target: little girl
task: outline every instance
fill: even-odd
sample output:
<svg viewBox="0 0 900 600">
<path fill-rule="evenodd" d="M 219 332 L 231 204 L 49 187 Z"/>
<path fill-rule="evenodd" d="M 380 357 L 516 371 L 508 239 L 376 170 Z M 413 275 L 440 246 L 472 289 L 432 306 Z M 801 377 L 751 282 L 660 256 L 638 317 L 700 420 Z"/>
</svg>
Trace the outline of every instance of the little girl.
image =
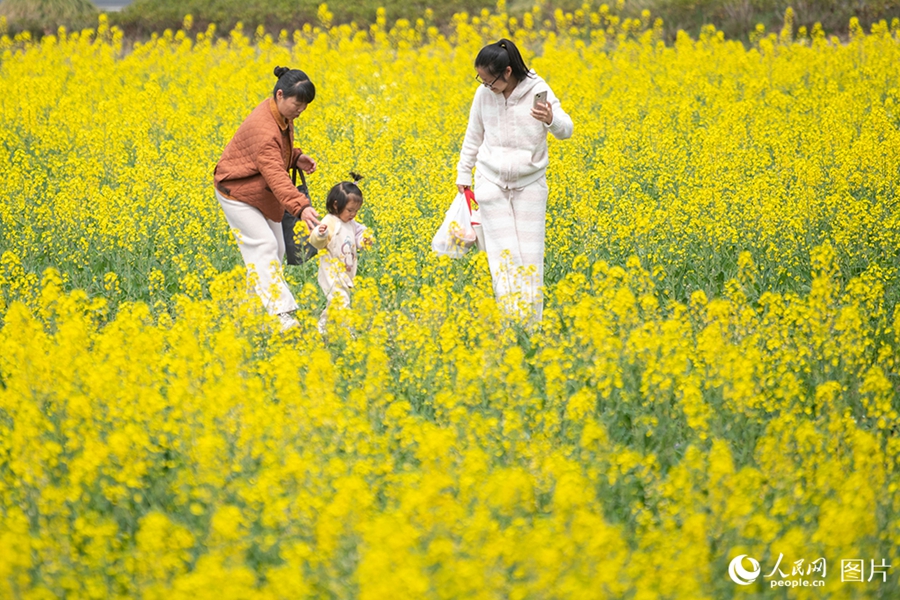
<svg viewBox="0 0 900 600">
<path fill-rule="evenodd" d="M 333 186 L 326 199 L 327 214 L 309 236 L 310 243 L 319 250 L 326 250 L 319 258 L 318 282 L 329 303 L 319 319 L 319 331 L 324 332 L 328 310 L 335 298 L 340 297 L 346 307 L 350 305 L 350 297 L 358 262 L 358 249 L 371 244 L 365 235 L 366 227 L 354 220 L 363 202 L 363 198 L 360 188 L 355 184 L 363 177 L 351 172 L 353 182 L 345 181 Z"/>
</svg>

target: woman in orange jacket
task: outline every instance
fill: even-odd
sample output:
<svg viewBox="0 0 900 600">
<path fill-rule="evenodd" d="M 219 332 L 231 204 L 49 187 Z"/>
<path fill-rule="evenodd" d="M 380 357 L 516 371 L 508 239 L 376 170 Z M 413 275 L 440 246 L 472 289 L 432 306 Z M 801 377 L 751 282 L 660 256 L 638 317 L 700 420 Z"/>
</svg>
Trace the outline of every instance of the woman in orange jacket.
<svg viewBox="0 0 900 600">
<path fill-rule="evenodd" d="M 278 66 L 274 72 L 278 80 L 271 96 L 256 107 L 240 126 L 226 147 L 214 171 L 215 195 L 238 242 L 242 256 L 248 270 L 248 281 L 270 314 L 279 316 L 282 331 L 296 326 L 297 322 L 292 315 L 297 305 L 283 275 L 282 258 L 286 252 L 281 223 L 285 210 L 298 217 L 312 230 L 318 223 L 319 216 L 308 198 L 293 185 L 289 172 L 293 165 L 310 174 L 316 170 L 316 161 L 293 146 L 294 121 L 315 98 L 315 87 L 303 71 Z"/>
</svg>

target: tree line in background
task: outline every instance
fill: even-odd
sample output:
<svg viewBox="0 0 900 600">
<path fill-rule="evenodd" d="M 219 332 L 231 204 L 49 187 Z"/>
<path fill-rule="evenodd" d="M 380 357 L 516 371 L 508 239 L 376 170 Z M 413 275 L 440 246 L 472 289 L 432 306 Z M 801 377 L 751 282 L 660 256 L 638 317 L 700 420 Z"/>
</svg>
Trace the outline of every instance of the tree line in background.
<svg viewBox="0 0 900 600">
<path fill-rule="evenodd" d="M 851 17 L 856 17 L 865 29 L 883 19 L 889 23 L 900 16 L 900 0 L 627 0 L 607 2 L 610 12 L 625 18 L 637 18 L 647 9 L 654 18 L 662 18 L 667 38 L 673 39 L 679 29 L 695 36 L 704 25 L 712 24 L 729 38 L 747 40 L 758 23 L 770 30 L 781 27 L 787 7 L 794 9 L 794 26 L 811 28 L 819 22 L 826 32 L 840 36 L 846 35 Z M 185 15 L 191 14 L 196 28 L 215 23 L 220 31 L 230 31 L 239 21 L 247 28 L 265 27 L 268 32 L 299 29 L 306 23 L 320 24 L 322 12 L 320 0 L 135 0 L 120 12 L 110 13 L 110 24 L 123 29 L 129 38 L 146 38 L 152 33 L 181 28 Z M 415 19 L 429 14 L 429 24 L 441 28 L 448 25 L 454 13 L 465 12 L 476 14 L 483 8 L 495 9 L 497 5 L 485 0 L 457 0 L 451 3 L 433 2 L 429 0 L 330 0 L 324 12 L 332 16 L 331 24 L 354 22 L 361 25 L 375 22 L 378 8 L 383 7 L 388 23 L 400 18 Z M 61 25 L 72 31 L 96 26 L 99 10 L 88 0 L 0 0 L 0 33 L 14 33 L 29 31 L 36 35 L 55 33 Z M 571 12 L 598 7 L 604 3 L 596 0 L 514 0 L 504 7 L 511 16 L 520 17 L 538 5 L 544 18 L 552 20 L 555 9 Z"/>
</svg>

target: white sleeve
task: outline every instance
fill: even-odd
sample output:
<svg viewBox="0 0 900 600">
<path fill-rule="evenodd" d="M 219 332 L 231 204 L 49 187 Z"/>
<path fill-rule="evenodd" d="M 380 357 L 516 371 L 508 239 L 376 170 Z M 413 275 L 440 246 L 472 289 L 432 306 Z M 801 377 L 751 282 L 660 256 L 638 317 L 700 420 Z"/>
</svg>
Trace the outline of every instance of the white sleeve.
<svg viewBox="0 0 900 600">
<path fill-rule="evenodd" d="M 470 114 L 457 168 L 458 173 L 456 183 L 460 185 L 472 186 L 472 172 L 476 162 L 478 151 L 484 140 L 484 127 L 480 105 L 481 101 L 480 97 L 481 87 L 476 92 L 470 111 Z"/>
<path fill-rule="evenodd" d="M 362 245 L 365 229 L 366 231 L 367 227 L 360 223 L 354 220 L 353 222 L 355 227 L 355 237 L 356 243 L 358 247 Z"/>
<path fill-rule="evenodd" d="M 553 118 L 550 125 L 545 125 L 556 138 L 561 140 L 570 138 L 572 136 L 574 127 L 571 118 L 562 108 L 559 100 L 553 92 L 548 86 L 548 101 L 551 106 Z"/>
</svg>

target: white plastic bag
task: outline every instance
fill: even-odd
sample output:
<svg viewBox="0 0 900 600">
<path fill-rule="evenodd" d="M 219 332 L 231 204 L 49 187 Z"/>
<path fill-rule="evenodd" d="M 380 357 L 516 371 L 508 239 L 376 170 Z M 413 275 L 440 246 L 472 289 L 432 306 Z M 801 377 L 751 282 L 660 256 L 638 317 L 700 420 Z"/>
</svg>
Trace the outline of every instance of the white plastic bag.
<svg viewBox="0 0 900 600">
<path fill-rule="evenodd" d="M 432 240 L 432 248 L 438 255 L 444 255 L 454 258 L 461 258 L 476 242 L 477 236 L 472 224 L 468 203 L 463 194 L 457 194 L 446 213 L 444 220 Z"/>
<path fill-rule="evenodd" d="M 486 251 L 485 246 L 483 230 L 481 219 L 479 206 L 475 198 L 474 193 L 470 188 L 465 188 L 465 197 L 468 205 L 471 223 L 476 235 L 476 247 L 478 251 Z"/>
</svg>

